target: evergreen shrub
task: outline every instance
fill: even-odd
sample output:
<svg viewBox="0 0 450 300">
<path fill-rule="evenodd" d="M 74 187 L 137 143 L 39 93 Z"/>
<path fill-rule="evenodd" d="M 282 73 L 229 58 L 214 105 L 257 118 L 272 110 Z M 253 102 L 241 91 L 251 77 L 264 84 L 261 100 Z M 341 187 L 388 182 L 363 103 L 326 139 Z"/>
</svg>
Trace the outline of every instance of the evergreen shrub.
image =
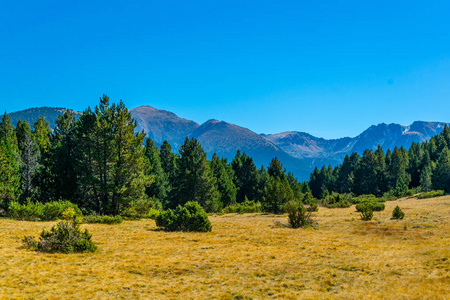
<svg viewBox="0 0 450 300">
<path fill-rule="evenodd" d="M 119 224 L 123 222 L 123 218 L 119 215 L 114 216 L 110 216 L 104 215 L 106 216 L 99 216 L 91 215 L 89 216 L 84 216 L 83 219 L 83 223 L 91 223 L 110 224 Z"/>
<path fill-rule="evenodd" d="M 309 226 L 313 224 L 312 213 L 312 211 L 308 211 L 303 205 L 300 201 L 298 201 L 292 200 L 285 204 L 284 209 L 288 214 L 288 221 L 292 228 L 300 228 L 300 227 L 304 228 Z"/>
<path fill-rule="evenodd" d="M 27 203 L 21 204 L 15 201 L 11 202 L 8 208 L 8 216 L 13 219 L 31 221 L 52 221 L 63 218 L 63 213 L 66 209 L 70 208 L 74 210 L 75 215 L 81 216 L 82 215 L 81 211 L 76 204 L 74 204 L 68 201 L 57 201 L 44 203 L 38 202 L 32 202 L 28 199 Z"/>
<path fill-rule="evenodd" d="M 223 210 L 224 213 L 239 213 L 237 214 L 250 213 L 261 212 L 262 210 L 262 206 L 260 202 L 250 201 L 251 200 L 246 200 L 246 201 L 227 206 Z"/>
<path fill-rule="evenodd" d="M 403 212 L 400 208 L 399 206 L 396 206 L 394 210 L 393 209 L 392 217 L 395 219 L 403 219 L 405 214 Z"/>
<path fill-rule="evenodd" d="M 369 205 L 365 204 L 361 211 L 361 215 L 360 215 L 362 220 L 367 221 L 368 221 L 372 220 L 373 216 L 373 211 L 372 209 Z"/>
<path fill-rule="evenodd" d="M 385 205 L 384 203 L 374 202 L 363 202 L 365 203 L 360 203 L 356 204 L 356 207 L 355 207 L 358 212 L 362 212 L 365 208 L 367 206 L 369 206 L 372 210 L 373 211 L 382 211 L 385 209 Z"/>
<path fill-rule="evenodd" d="M 94 252 L 98 249 L 91 239 L 92 236 L 87 229 L 81 230 L 78 223 L 74 220 L 68 220 L 66 221 L 62 221 L 53 226 L 50 231 L 44 229 L 41 234 L 39 240 L 37 240 L 31 236 L 24 237 L 23 241 L 26 247 L 38 251 L 50 253 L 58 252 L 63 253 L 73 253 Z"/>
<path fill-rule="evenodd" d="M 212 227 L 207 215 L 203 208 L 196 202 L 191 201 L 182 206 L 178 205 L 174 210 L 169 209 L 160 213 L 156 218 L 156 225 L 166 231 L 177 231 L 200 232 L 207 232 L 211 231 Z"/>
<path fill-rule="evenodd" d="M 438 191 L 433 191 L 422 193 L 418 195 L 417 194 L 417 199 L 421 199 L 437 197 L 442 196 L 445 194 L 444 190 L 436 190 Z"/>
</svg>

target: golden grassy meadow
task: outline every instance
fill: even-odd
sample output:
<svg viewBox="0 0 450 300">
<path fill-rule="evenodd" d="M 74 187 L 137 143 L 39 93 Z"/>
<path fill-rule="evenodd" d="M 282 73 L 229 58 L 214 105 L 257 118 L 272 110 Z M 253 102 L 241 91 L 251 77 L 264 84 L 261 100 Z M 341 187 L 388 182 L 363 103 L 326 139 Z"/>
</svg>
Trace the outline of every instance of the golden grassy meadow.
<svg viewBox="0 0 450 300">
<path fill-rule="evenodd" d="M 450 196 L 419 200 L 413 198 L 387 202 L 385 212 L 374 212 L 374 220 L 367 222 L 361 221 L 353 206 L 346 209 L 332 209 L 320 208 L 314 219 L 320 224 L 314 229 L 292 229 L 284 227 L 288 217 L 258 214 L 210 216 L 214 229 L 209 233 L 170 233 L 158 231 L 153 220 L 128 221 L 118 225 L 91 224 L 82 226 L 89 229 L 99 249 L 95 254 L 44 254 L 22 248 L 21 238 L 26 235 L 38 236 L 43 228 L 50 228 L 54 222 L 30 222 L 0 219 L 0 299 L 269 299 L 445 299 L 450 297 Z M 390 220 L 391 212 L 398 204 L 406 214 L 405 220 Z"/>
</svg>

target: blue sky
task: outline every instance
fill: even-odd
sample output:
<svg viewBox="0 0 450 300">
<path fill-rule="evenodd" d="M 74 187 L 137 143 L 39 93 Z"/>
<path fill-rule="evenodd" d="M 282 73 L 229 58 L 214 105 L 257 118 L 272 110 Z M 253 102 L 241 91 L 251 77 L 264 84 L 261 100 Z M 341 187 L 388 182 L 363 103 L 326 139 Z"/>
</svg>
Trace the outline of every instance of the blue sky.
<svg viewBox="0 0 450 300">
<path fill-rule="evenodd" d="M 331 138 L 357 135 L 371 125 L 384 122 L 407 125 L 416 120 L 450 122 L 450 40 L 450 1 L 181 1 L 0 1 L 0 109 L 10 112 L 37 106 L 57 106 L 81 110 L 97 104 L 100 96 L 105 92 L 114 102 L 122 98 L 129 109 L 143 104 L 174 112 L 180 116 L 201 123 L 212 118 L 238 124 L 259 133 L 273 133 L 285 131 L 304 131 L 320 137 Z"/>
</svg>

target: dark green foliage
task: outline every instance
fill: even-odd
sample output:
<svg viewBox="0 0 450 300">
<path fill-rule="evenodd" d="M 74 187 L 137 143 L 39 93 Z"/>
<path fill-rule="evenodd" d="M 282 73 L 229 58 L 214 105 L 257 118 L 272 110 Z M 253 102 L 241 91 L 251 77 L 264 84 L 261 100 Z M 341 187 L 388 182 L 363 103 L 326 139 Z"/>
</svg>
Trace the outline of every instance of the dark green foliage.
<svg viewBox="0 0 450 300">
<path fill-rule="evenodd" d="M 371 208 L 373 212 L 374 211 L 383 211 L 385 208 L 385 204 L 378 202 L 363 202 L 365 203 L 360 203 L 356 204 L 356 207 L 355 207 L 358 212 L 362 212 L 365 208 L 367 206 Z"/>
<path fill-rule="evenodd" d="M 1 208 L 6 209 L 11 201 L 16 200 L 20 194 L 20 180 L 19 167 L 17 163 L 15 153 L 12 151 L 8 141 L 0 140 L 0 206 Z"/>
<path fill-rule="evenodd" d="M 394 210 L 393 209 L 392 218 L 397 219 L 403 219 L 405 214 L 403 212 L 400 208 L 399 206 L 396 206 Z"/>
<path fill-rule="evenodd" d="M 153 139 L 147 138 L 145 145 L 144 154 L 147 158 L 149 162 L 148 175 L 152 176 L 153 182 L 150 186 L 146 187 L 146 194 L 150 197 L 155 197 L 167 206 L 168 194 L 170 189 L 170 185 L 167 177 L 161 165 L 160 152 L 158 148 L 155 145 Z"/>
<path fill-rule="evenodd" d="M 450 191 L 450 151 L 446 146 L 442 151 L 439 156 L 435 170 L 433 172 L 432 180 L 434 189 L 439 189 L 447 191 Z"/>
<path fill-rule="evenodd" d="M 269 212 L 277 214 L 283 212 L 283 208 L 286 203 L 294 199 L 294 194 L 287 180 L 281 180 L 280 178 L 276 178 L 276 179 L 272 177 L 269 184 L 267 185 L 265 193 L 266 195 L 263 203 L 263 211 Z"/>
<path fill-rule="evenodd" d="M 239 213 L 237 214 L 250 213 L 261 212 L 262 210 L 262 206 L 260 202 L 258 202 L 246 200 L 246 201 L 239 203 L 233 204 L 235 205 L 226 206 L 223 210 L 224 213 Z"/>
<path fill-rule="evenodd" d="M 373 211 L 371 207 L 366 203 L 364 203 L 363 207 L 362 207 L 360 216 L 362 220 L 367 221 L 368 221 L 372 220 L 373 216 Z"/>
<path fill-rule="evenodd" d="M 234 176 L 234 172 L 230 165 L 228 165 L 226 159 L 219 159 L 216 153 L 214 153 L 211 160 L 211 168 L 213 175 L 216 179 L 217 188 L 220 194 L 220 200 L 223 206 L 235 205 L 236 199 L 237 189 L 233 181 Z"/>
<path fill-rule="evenodd" d="M 222 208 L 221 205 L 215 179 L 212 174 L 211 170 L 206 158 L 206 154 L 201 146 L 196 139 L 192 138 L 193 139 L 186 138 L 184 143 L 179 149 L 180 157 L 177 166 L 176 184 L 174 187 L 175 198 L 171 201 L 171 206 L 179 205 L 183 205 L 189 201 L 197 201 L 206 210 L 210 212 L 218 211 Z"/>
<path fill-rule="evenodd" d="M 399 177 L 396 184 L 395 189 L 393 189 L 393 195 L 399 198 L 406 196 L 408 192 L 408 187 L 406 183 L 404 182 L 402 177 Z"/>
<path fill-rule="evenodd" d="M 259 174 L 258 170 L 255 165 L 252 158 L 248 156 L 245 152 L 241 155 L 240 151 L 238 150 L 236 155 L 231 164 L 232 167 L 235 174 L 234 182 L 237 190 L 236 202 L 243 202 L 246 198 L 250 200 L 258 200 L 258 196 L 260 195 L 258 187 L 259 179 Z"/>
<path fill-rule="evenodd" d="M 156 217 L 156 225 L 160 227 L 166 231 L 177 231 L 200 232 L 207 232 L 211 231 L 212 227 L 207 215 L 201 206 L 196 202 L 189 201 L 183 206 L 180 205 L 174 210 L 169 209 L 165 211 L 161 212 L 161 214 Z"/>
<path fill-rule="evenodd" d="M 86 228 L 83 232 L 75 221 L 62 221 L 53 226 L 50 231 L 43 230 L 40 236 L 40 240 L 38 242 L 34 237 L 28 236 L 23 239 L 25 246 L 34 250 L 43 252 L 52 253 L 58 252 L 63 253 L 81 253 L 94 252 L 98 249 L 91 239 L 93 237 Z"/>
<path fill-rule="evenodd" d="M 53 221 L 61 218 L 63 213 L 66 209 L 71 208 L 75 210 L 76 215 L 80 216 L 82 215 L 81 211 L 76 204 L 74 204 L 68 201 L 59 201 L 43 203 L 39 202 L 34 202 L 28 201 L 27 203 L 23 204 L 14 201 L 9 204 L 8 211 L 8 217 L 19 220 L 36 221 Z"/>
<path fill-rule="evenodd" d="M 422 193 L 418 195 L 417 194 L 417 199 L 421 199 L 437 197 L 442 196 L 445 194 L 444 190 L 436 190 L 438 191 L 433 191 Z"/>
<path fill-rule="evenodd" d="M 158 199 L 154 198 L 143 198 L 141 199 L 133 200 L 128 208 L 123 211 L 121 215 L 128 218 L 147 218 L 150 212 L 157 210 L 157 211 L 162 210 L 162 206 Z"/>
<path fill-rule="evenodd" d="M 268 174 L 272 177 L 276 179 L 278 178 L 281 180 L 285 180 L 286 178 L 286 169 L 284 169 L 281 163 L 277 158 L 278 157 L 274 157 L 270 163 L 268 168 L 267 169 Z"/>
<path fill-rule="evenodd" d="M 284 211 L 288 213 L 288 221 L 292 228 L 300 228 L 300 227 L 304 228 L 309 226 L 313 224 L 312 213 L 312 211 L 307 210 L 300 201 L 292 200 L 288 202 L 287 202 L 284 207 Z"/>
<path fill-rule="evenodd" d="M 115 216 L 96 216 L 92 215 L 90 216 L 84 216 L 82 219 L 84 224 L 85 223 L 91 223 L 110 224 L 119 224 L 123 222 L 123 218 L 119 215 Z"/>
<path fill-rule="evenodd" d="M 322 205 L 328 208 L 346 208 L 351 206 L 351 202 L 349 201 L 351 197 L 347 194 L 340 194 L 334 193 L 331 195 L 329 195 L 325 197 L 322 201 Z"/>
</svg>

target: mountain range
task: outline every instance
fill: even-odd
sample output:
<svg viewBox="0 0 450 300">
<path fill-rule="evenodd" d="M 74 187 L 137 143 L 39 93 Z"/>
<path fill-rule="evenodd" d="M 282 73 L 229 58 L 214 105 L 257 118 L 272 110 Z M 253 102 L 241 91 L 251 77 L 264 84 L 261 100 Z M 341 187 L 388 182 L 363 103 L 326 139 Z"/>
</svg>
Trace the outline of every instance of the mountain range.
<svg viewBox="0 0 450 300">
<path fill-rule="evenodd" d="M 144 130 L 158 145 L 166 140 L 171 144 L 175 152 L 183 143 L 186 136 L 197 138 L 210 158 L 215 151 L 220 157 L 225 157 L 231 160 L 239 149 L 253 158 L 257 166 L 267 165 L 273 157 L 277 157 L 289 171 L 293 172 L 300 180 L 308 180 L 311 172 L 314 168 L 330 164 L 334 166 L 341 163 L 346 154 L 356 152 L 360 154 L 366 149 L 376 149 L 379 143 L 385 150 L 402 146 L 408 148 L 414 142 L 422 142 L 441 132 L 446 123 L 442 122 L 429 122 L 417 121 L 408 126 L 404 126 L 397 124 L 383 124 L 373 125 L 356 137 L 346 137 L 338 139 L 326 139 L 315 137 L 307 133 L 292 131 L 273 134 L 258 134 L 246 128 L 233 124 L 212 119 L 202 124 L 182 118 L 169 111 L 161 110 L 148 106 L 142 106 L 129 110 L 137 122 L 137 130 Z M 11 122 L 15 125 L 19 119 L 26 120 L 31 123 L 38 119 L 41 114 L 54 126 L 54 121 L 59 114 L 65 112 L 64 108 L 42 107 L 44 108 L 33 108 L 21 111 L 10 113 Z"/>
</svg>

